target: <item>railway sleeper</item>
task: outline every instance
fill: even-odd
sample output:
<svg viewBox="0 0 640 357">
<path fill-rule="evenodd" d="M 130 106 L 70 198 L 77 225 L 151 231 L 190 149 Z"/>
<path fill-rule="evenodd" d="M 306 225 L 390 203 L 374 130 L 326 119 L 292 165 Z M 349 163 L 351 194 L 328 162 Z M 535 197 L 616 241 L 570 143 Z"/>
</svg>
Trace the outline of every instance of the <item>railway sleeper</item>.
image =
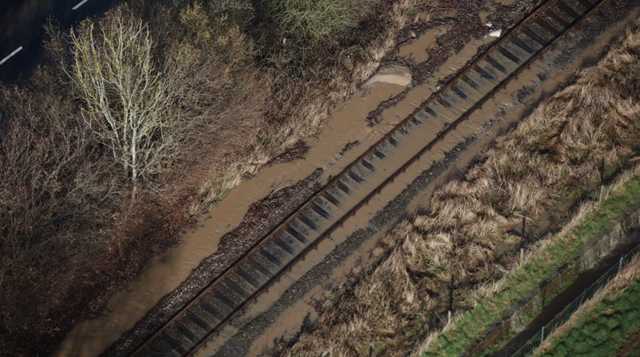
<svg viewBox="0 0 640 357">
<path fill-rule="evenodd" d="M 563 12 L 573 20 L 571 21 L 578 19 L 581 15 L 576 11 L 564 2 L 564 1 L 561 0 L 556 2 L 556 4 L 557 8 Z"/>
<path fill-rule="evenodd" d="M 303 213 L 299 215 L 296 218 L 305 225 L 315 231 L 319 230 L 318 229 L 318 225 L 311 219 L 306 215 Z"/>
<path fill-rule="evenodd" d="M 236 272 L 240 278 L 241 278 L 256 288 L 260 288 L 262 284 L 260 283 L 258 279 L 253 276 L 246 271 L 245 268 L 239 266 L 236 270 Z"/>
<path fill-rule="evenodd" d="M 317 199 L 313 201 L 309 206 L 312 210 L 325 219 L 327 219 L 331 218 L 331 216 L 329 212 L 324 209 L 323 208 L 320 204 L 317 203 Z"/>
<path fill-rule="evenodd" d="M 504 45 L 499 47 L 498 50 L 502 55 L 518 65 L 522 63 L 523 61 L 516 55 L 506 47 L 507 44 Z"/>
<path fill-rule="evenodd" d="M 583 13 L 592 8 L 594 4 L 591 2 L 587 0 L 577 0 L 585 9 L 585 11 Z"/>
<path fill-rule="evenodd" d="M 368 160 L 364 159 L 363 158 L 360 162 L 360 164 L 370 171 L 373 172 L 377 171 L 376 170 L 374 166 Z"/>
<path fill-rule="evenodd" d="M 511 42 L 529 54 L 533 56 L 537 51 L 531 47 L 522 40 L 516 36 L 512 36 L 510 39 Z"/>
<path fill-rule="evenodd" d="M 547 40 L 541 37 L 530 28 L 528 27 L 524 27 L 521 32 L 544 48 L 547 46 Z"/>
<path fill-rule="evenodd" d="M 181 356 L 186 355 L 187 351 L 182 345 L 179 341 L 170 336 L 166 330 L 165 329 L 160 337 L 162 341 L 166 343 L 177 355 Z"/>
<path fill-rule="evenodd" d="M 520 65 L 533 57 L 534 57 L 534 53 L 531 53 L 523 49 L 516 44 L 515 41 L 508 41 L 510 42 L 506 42 L 503 46 L 505 50 L 518 57 L 519 60 L 518 65 Z"/>
<path fill-rule="evenodd" d="M 218 288 L 218 289 L 213 289 L 212 293 L 215 298 L 233 311 L 239 304 L 234 301 L 229 297 L 227 295 L 229 295 L 227 291 L 226 295 Z M 223 285 L 222 287 L 227 287 Z M 224 290 L 228 291 L 228 289 Z"/>
<path fill-rule="evenodd" d="M 260 273 L 264 276 L 268 278 L 272 275 L 271 271 L 266 267 L 256 261 L 250 257 L 247 259 L 247 263 L 256 271 Z"/>
<path fill-rule="evenodd" d="M 340 201 L 332 194 L 330 192 L 326 191 L 322 194 L 323 198 L 324 198 L 333 205 L 337 207 L 341 207 Z"/>
<path fill-rule="evenodd" d="M 295 255 L 296 254 L 296 250 L 294 249 L 288 244 L 281 239 L 277 237 L 272 241 L 283 250 L 291 255 Z"/>
<path fill-rule="evenodd" d="M 165 329 L 164 334 L 171 337 L 175 341 L 182 346 L 186 346 L 188 348 L 192 343 L 197 341 L 197 338 L 189 330 L 188 332 L 190 336 L 194 336 L 194 340 L 192 340 L 186 335 L 181 332 L 178 328 L 180 324 L 174 321 L 169 328 Z"/>
<path fill-rule="evenodd" d="M 283 264 L 291 260 L 292 257 L 296 257 L 294 252 L 293 254 L 288 252 L 273 241 L 272 241 L 267 244 L 264 247 L 265 250 L 275 257 L 278 261 L 283 262 Z"/>
<path fill-rule="evenodd" d="M 338 179 L 335 185 L 339 189 L 346 194 L 349 194 L 351 191 L 349 187 L 341 180 L 343 179 Z"/>
<path fill-rule="evenodd" d="M 553 38 L 557 37 L 562 30 L 554 27 L 541 16 L 536 16 L 534 19 L 535 24 L 536 24 L 545 31 L 549 34 L 553 36 Z"/>
<path fill-rule="evenodd" d="M 382 160 L 386 157 L 384 153 L 377 149 L 374 149 L 373 154 L 377 157 Z"/>
<path fill-rule="evenodd" d="M 296 239 L 300 242 L 304 244 L 308 243 L 307 242 L 307 240 L 304 235 L 294 228 L 290 226 L 289 226 L 285 228 L 285 232 L 290 235 Z"/>
<path fill-rule="evenodd" d="M 280 267 L 284 264 L 273 255 L 269 252 L 263 247 L 263 248 L 259 250 L 259 253 L 264 257 L 271 263 L 277 267 Z"/>
<path fill-rule="evenodd" d="M 360 183 L 365 182 L 368 178 L 374 174 L 375 170 L 373 171 L 368 169 L 360 162 L 357 163 L 357 164 L 352 167 L 351 172 L 358 177 L 354 178 L 352 177 L 355 181 L 361 180 L 357 183 Z"/>
<path fill-rule="evenodd" d="M 241 297 L 243 300 L 248 298 L 251 295 L 252 291 L 248 292 L 240 286 L 234 282 L 231 278 L 228 278 L 224 280 L 224 285 L 227 287 L 237 295 Z"/>
<path fill-rule="evenodd" d="M 570 22 L 566 20 L 559 14 L 552 9 L 550 8 L 545 11 L 546 15 L 551 19 L 558 24 L 563 28 L 567 28 L 570 26 Z"/>
<path fill-rule="evenodd" d="M 203 310 L 212 317 L 216 320 L 214 324 L 219 324 L 225 317 L 223 313 L 219 312 L 217 308 L 213 306 L 213 304 L 208 301 L 201 300 L 199 303 Z"/>
<path fill-rule="evenodd" d="M 476 64 L 473 68 L 473 70 L 477 72 L 482 78 L 489 81 L 494 82 L 496 81 L 496 77 L 495 77 L 489 72 L 483 68 L 478 64 Z"/>
<path fill-rule="evenodd" d="M 467 100 L 468 98 L 468 97 L 458 86 L 454 84 L 451 88 L 451 89 L 459 98 L 463 100 Z"/>
<path fill-rule="evenodd" d="M 509 75 L 509 72 L 505 66 L 504 66 L 498 61 L 490 54 L 486 56 L 485 56 L 484 60 L 491 65 L 491 66 L 499 71 L 505 75 Z"/>
<path fill-rule="evenodd" d="M 207 333 L 212 330 L 212 327 L 198 316 L 190 311 L 185 312 L 185 317 L 188 319 L 201 329 Z"/>
<path fill-rule="evenodd" d="M 258 286 L 253 285 L 240 275 L 241 266 L 237 265 L 227 274 L 226 278 L 229 280 L 239 288 L 241 289 L 243 297 L 244 298 L 248 297 L 256 291 L 262 284 L 254 280 Z M 240 291 L 235 293 L 240 294 Z M 247 272 L 243 270 L 243 272 Z"/>
<path fill-rule="evenodd" d="M 172 355 L 177 355 L 178 351 L 172 348 L 166 341 L 163 337 L 165 337 L 163 335 L 159 335 L 153 339 L 152 343 L 150 344 L 153 350 L 157 351 L 155 355 L 159 354 L 163 356 Z"/>
</svg>

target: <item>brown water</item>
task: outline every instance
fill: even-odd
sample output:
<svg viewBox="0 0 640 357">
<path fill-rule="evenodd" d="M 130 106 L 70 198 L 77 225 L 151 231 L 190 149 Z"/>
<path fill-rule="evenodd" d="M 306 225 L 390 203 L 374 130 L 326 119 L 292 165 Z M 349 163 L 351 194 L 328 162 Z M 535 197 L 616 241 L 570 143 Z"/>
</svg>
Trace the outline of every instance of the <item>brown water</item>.
<svg viewBox="0 0 640 357">
<path fill-rule="evenodd" d="M 338 173 L 354 159 L 381 137 L 384 133 L 366 126 L 366 115 L 384 101 L 400 93 L 411 80 L 399 69 L 394 73 L 388 73 L 377 79 L 349 100 L 336 106 L 331 112 L 331 118 L 319 137 L 306 140 L 311 148 L 305 160 L 299 160 L 264 168 L 253 178 L 241 184 L 209 212 L 209 219 L 202 220 L 200 228 L 185 235 L 182 243 L 152 260 L 139 277 L 124 290 L 115 294 L 109 301 L 106 309 L 100 318 L 85 321 L 76 326 L 68 335 L 55 355 L 62 357 L 81 356 L 98 356 L 147 313 L 163 296 L 177 288 L 203 259 L 216 252 L 221 237 L 239 224 L 251 204 L 267 196 L 270 192 L 293 184 L 307 177 L 318 167 L 326 168 L 323 180 L 329 175 Z M 339 154 L 346 144 L 358 140 L 361 144 L 343 155 Z"/>
<path fill-rule="evenodd" d="M 437 37 L 447 32 L 445 29 L 430 29 L 416 39 L 407 44 L 400 47 L 399 52 L 399 56 L 410 60 L 417 64 L 427 61 L 429 58 L 427 51 L 437 45 Z"/>
<path fill-rule="evenodd" d="M 234 327 L 251 320 L 269 308 L 288 288 L 327 256 L 352 233 L 368 226 L 369 220 L 420 175 L 425 168 L 444 158 L 445 153 L 451 150 L 467 136 L 480 131 L 488 116 L 482 114 L 473 116 L 466 122 L 455 129 L 446 139 L 441 141 L 429 152 L 422 156 L 418 162 L 410 167 L 392 183 L 383 188 L 381 192 L 372 199 L 340 228 L 331 234 L 331 238 L 322 242 L 311 256 L 296 265 L 286 277 L 269 289 L 268 293 L 260 296 L 255 304 L 251 305 L 244 314 L 233 323 Z M 456 119 L 456 114 L 443 112 L 439 119 L 414 128 L 406 135 L 402 137 L 400 149 L 390 154 L 388 160 L 379 160 L 374 163 L 377 172 L 394 172 L 402 163 L 406 162 L 429 141 L 434 139 L 445 123 Z M 303 299 L 288 309 L 284 319 L 278 319 L 274 327 L 252 344 L 250 355 L 256 355 L 273 346 L 273 338 L 282 335 L 289 336 L 299 330 L 304 317 L 308 314 L 314 315 L 313 308 L 310 303 L 322 290 L 316 287 Z M 390 129 L 392 124 L 404 118 L 432 93 L 428 83 L 414 88 L 398 105 L 383 112 L 383 123 L 387 124 L 385 129 Z M 440 80 L 462 68 L 476 54 L 478 50 L 488 40 L 475 40 L 468 43 L 461 51 L 450 58 L 437 72 L 429 83 L 433 86 Z M 358 260 L 368 256 L 382 235 L 378 235 L 377 239 L 372 239 L 360 250 L 340 265 L 334 272 L 329 281 L 333 284 L 340 283 L 348 271 L 356 267 Z M 206 347 L 201 349 L 195 356 L 207 356 L 215 353 L 223 344 L 227 342 L 238 328 L 230 327 L 228 331 L 209 341 Z M 345 206 L 350 206 L 360 201 L 370 190 L 360 190 L 340 199 Z M 360 185 L 371 190 L 378 184 L 376 180 L 368 179 Z"/>
<path fill-rule="evenodd" d="M 240 326 L 267 310 L 294 282 L 303 277 L 304 273 L 321 261 L 353 232 L 360 228 L 366 227 L 373 215 L 398 194 L 426 168 L 435 161 L 443 157 L 443 153 L 455 147 L 465 136 L 474 133 L 480 138 L 466 150 L 457 160 L 455 166 L 445 172 L 410 203 L 407 212 L 414 212 L 417 208 L 427 207 L 434 188 L 447 182 L 447 174 L 455 172 L 467 166 L 477 155 L 488 147 L 501 131 L 522 119 L 530 107 L 546 94 L 556 90 L 559 84 L 572 76 L 589 55 L 596 56 L 606 49 L 608 43 L 622 32 L 624 21 L 604 33 L 588 48 L 584 50 L 585 56 L 576 56 L 561 68 L 554 70 L 552 77 L 542 83 L 538 76 L 562 50 L 549 52 L 544 61 L 536 63 L 521 74 L 505 88 L 501 90 L 479 110 L 472 114 L 467 122 L 461 125 L 444 140 L 440 142 L 402 175 L 369 202 L 366 207 L 358 211 L 356 215 L 345 222 L 343 227 L 333 233 L 329 239 L 322 242 L 315 253 L 296 266 L 294 270 L 273 287 L 268 294 L 260 296 L 258 303 L 247 309 L 247 314 L 239 318 L 233 325 Z M 336 286 L 343 282 L 347 273 L 366 263 L 371 257 L 371 253 L 385 233 L 385 229 L 365 243 L 348 259 L 337 267 L 330 276 L 321 281 L 302 298 L 274 320 L 268 331 L 254 341 L 250 348 L 249 355 L 253 356 L 261 354 L 273 345 L 273 339 L 280 336 L 290 337 L 298 332 L 304 318 L 308 313 L 312 318 L 316 316 L 312 302 L 323 294 L 322 286 Z M 208 356 L 213 354 L 238 331 L 237 327 L 230 327 L 228 331 L 213 339 L 196 356 Z M 412 105 L 404 103 L 412 98 L 408 97 L 396 107 L 388 109 L 383 116 L 388 120 L 398 117 Z M 422 145 L 431 138 L 429 132 L 415 131 L 409 145 L 420 145 L 417 139 L 421 139 Z M 482 126 L 487 120 L 493 118 L 503 110 L 507 110 L 504 118 L 489 130 L 485 130 Z M 514 93 L 526 86 L 534 86 L 535 90 L 521 102 Z M 446 75 L 451 69 L 447 70 L 457 59 L 452 59 L 450 64 L 443 66 L 438 73 Z M 403 159 L 394 153 L 394 161 Z M 473 52 L 469 49 L 460 53 Z"/>
</svg>

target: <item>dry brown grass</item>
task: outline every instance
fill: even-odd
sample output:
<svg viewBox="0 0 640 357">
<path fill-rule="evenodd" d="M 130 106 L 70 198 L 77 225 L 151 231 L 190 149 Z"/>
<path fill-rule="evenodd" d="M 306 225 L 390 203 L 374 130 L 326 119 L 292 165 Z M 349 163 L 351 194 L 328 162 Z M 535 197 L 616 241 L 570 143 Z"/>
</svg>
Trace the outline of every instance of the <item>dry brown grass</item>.
<svg viewBox="0 0 640 357">
<path fill-rule="evenodd" d="M 575 84 L 563 90 L 542 104 L 517 128 L 500 139 L 489 153 L 486 161 L 472 168 L 463 179 L 451 182 L 435 193 L 430 203 L 431 214 L 418 216 L 391 233 L 401 241 L 386 260 L 356 286 L 353 296 L 340 299 L 338 304 L 325 313 L 321 324 L 316 330 L 302 335 L 294 346 L 286 352 L 286 356 L 367 356 L 372 348 L 388 356 L 406 355 L 416 342 L 415 336 L 427 336 L 430 332 L 429 323 L 439 325 L 437 316 L 447 312 L 451 275 L 455 277 L 455 309 L 463 309 L 472 305 L 480 292 L 475 289 L 483 285 L 485 295 L 494 283 L 517 264 L 517 258 L 499 261 L 497 251 L 509 252 L 520 245 L 522 239 L 511 232 L 520 226 L 524 214 L 530 221 L 528 235 L 535 235 L 541 230 L 534 226 L 548 217 L 568 219 L 573 213 L 566 208 L 601 185 L 601 166 L 604 178 L 610 178 L 638 154 L 640 147 L 640 75 L 640 34 L 637 27 L 619 47 L 609 53 L 598 65 L 581 72 Z"/>
</svg>

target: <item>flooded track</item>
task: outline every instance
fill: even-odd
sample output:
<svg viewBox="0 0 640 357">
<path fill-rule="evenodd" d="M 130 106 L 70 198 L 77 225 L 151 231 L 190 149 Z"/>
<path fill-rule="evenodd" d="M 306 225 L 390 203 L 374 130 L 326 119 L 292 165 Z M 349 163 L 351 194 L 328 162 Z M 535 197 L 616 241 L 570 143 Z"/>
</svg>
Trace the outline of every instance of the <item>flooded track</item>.
<svg viewBox="0 0 640 357">
<path fill-rule="evenodd" d="M 358 215 L 359 210 L 382 192 L 386 186 L 395 181 L 404 181 L 402 176 L 409 167 L 429 153 L 429 160 L 438 160 L 465 138 L 478 130 L 486 118 L 470 120 L 471 115 L 522 72 L 529 67 L 577 24 L 607 1 L 567 0 L 551 0 L 546 2 L 452 80 L 423 103 L 396 127 L 338 175 L 280 225 L 231 266 L 157 332 L 133 354 L 139 356 L 180 356 L 192 354 L 212 336 L 218 333 L 234 319 L 242 315 L 249 304 L 284 278 L 286 273 L 294 271 L 297 263 L 305 258 L 312 259 L 314 249 L 332 236 L 348 218 Z"/>
</svg>

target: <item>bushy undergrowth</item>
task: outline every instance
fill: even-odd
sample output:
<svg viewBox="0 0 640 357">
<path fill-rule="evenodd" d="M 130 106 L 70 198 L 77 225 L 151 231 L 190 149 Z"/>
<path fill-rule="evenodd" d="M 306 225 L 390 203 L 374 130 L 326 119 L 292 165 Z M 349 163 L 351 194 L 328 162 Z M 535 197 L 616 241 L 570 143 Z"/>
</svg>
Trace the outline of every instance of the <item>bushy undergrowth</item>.
<svg viewBox="0 0 640 357">
<path fill-rule="evenodd" d="M 435 193 L 430 203 L 430 212 L 403 223 L 386 239 L 390 242 L 399 242 L 387 259 L 359 282 L 351 293 L 342 295 L 334 307 L 325 312 L 322 323 L 316 330 L 302 335 L 299 340 L 286 354 L 292 356 L 330 356 L 367 355 L 376 348 L 388 356 L 405 355 L 415 348 L 418 341 L 444 324 L 447 310 L 463 311 L 474 307 L 476 288 L 496 281 L 513 267 L 513 259 L 509 259 L 510 253 L 522 244 L 522 238 L 514 232 L 520 227 L 523 215 L 527 217 L 530 237 L 537 234 L 542 223 L 550 218 L 561 221 L 573 214 L 567 208 L 590 194 L 607 179 L 613 176 L 640 152 L 640 77 L 636 75 L 640 70 L 640 35 L 636 28 L 617 49 L 613 50 L 596 66 L 582 71 L 575 83 L 542 104 L 512 132 L 502 137 L 487 155 L 487 160 L 471 169 L 463 180 L 453 181 Z"/>
<path fill-rule="evenodd" d="M 574 314 L 568 322 L 557 330 L 534 354 L 534 356 L 555 356 L 560 357 L 581 356 L 604 357 L 615 355 L 617 351 L 626 350 L 626 343 L 638 347 L 637 338 L 640 332 L 640 259 L 636 258 L 635 262 L 631 264 L 604 288 L 578 310 Z M 618 357 L 628 354 L 617 353 Z M 627 353 L 633 352 L 633 348 Z"/>
<path fill-rule="evenodd" d="M 321 2 L 222 0 L 202 1 L 180 0 L 162 1 L 134 0 L 98 18 L 87 19 L 70 32 L 49 26 L 45 60 L 33 76 L 13 85 L 0 86 L 0 329 L 0 355 L 21 356 L 45 354 L 72 325 L 102 309 L 108 297 L 136 276 L 149 258 L 177 242 L 179 232 L 194 215 L 207 209 L 243 179 L 290 145 L 319 129 L 332 102 L 351 93 L 359 82 L 372 73 L 404 22 L 403 13 L 409 1 L 379 0 L 328 0 Z M 134 167 L 141 157 L 150 160 L 143 173 Z M 139 126 L 134 119 L 147 120 L 148 126 Z"/>
</svg>

